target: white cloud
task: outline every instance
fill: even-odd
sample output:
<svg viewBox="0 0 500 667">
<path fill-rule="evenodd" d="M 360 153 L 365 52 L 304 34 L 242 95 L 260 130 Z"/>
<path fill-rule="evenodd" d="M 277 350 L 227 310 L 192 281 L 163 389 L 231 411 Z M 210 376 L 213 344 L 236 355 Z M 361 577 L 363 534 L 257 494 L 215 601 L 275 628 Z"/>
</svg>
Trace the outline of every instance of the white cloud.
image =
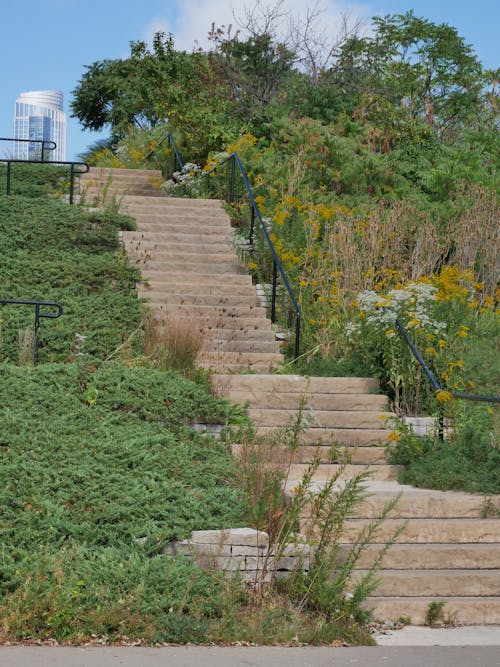
<svg viewBox="0 0 500 667">
<path fill-rule="evenodd" d="M 144 29 L 144 39 L 150 42 L 154 33 L 160 31 L 173 34 L 176 48 L 190 50 L 198 43 L 202 48 L 208 45 L 208 34 L 213 22 L 217 27 L 232 25 L 236 28 L 235 16 L 240 18 L 244 17 L 246 8 L 252 8 L 255 3 L 251 0 L 173 0 L 165 0 L 165 13 L 154 17 Z M 339 0 L 324 0 L 317 3 L 313 0 L 309 2 L 302 0 L 283 0 L 281 10 L 297 21 L 305 18 L 308 8 L 312 9 L 315 5 L 323 11 L 318 24 L 323 32 L 333 38 L 338 34 L 343 14 L 348 13 L 354 18 L 368 19 L 372 14 L 371 5 L 360 2 L 346 2 Z M 272 0 L 261 0 L 267 6 L 275 4 Z M 283 21 L 284 28 L 287 24 L 285 17 Z"/>
</svg>

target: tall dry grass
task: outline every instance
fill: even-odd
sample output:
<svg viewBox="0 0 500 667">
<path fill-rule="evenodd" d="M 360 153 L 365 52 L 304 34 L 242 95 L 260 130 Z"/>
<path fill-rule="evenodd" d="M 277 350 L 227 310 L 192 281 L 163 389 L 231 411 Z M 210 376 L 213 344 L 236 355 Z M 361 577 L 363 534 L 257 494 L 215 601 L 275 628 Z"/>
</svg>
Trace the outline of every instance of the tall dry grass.
<svg viewBox="0 0 500 667">
<path fill-rule="evenodd" d="M 205 336 L 198 323 L 194 320 L 186 318 L 181 319 L 167 318 L 160 321 L 151 313 L 145 317 L 143 332 L 143 349 L 145 356 L 151 359 L 162 370 L 173 370 L 187 375 L 195 366 L 198 357 L 203 347 Z"/>
</svg>

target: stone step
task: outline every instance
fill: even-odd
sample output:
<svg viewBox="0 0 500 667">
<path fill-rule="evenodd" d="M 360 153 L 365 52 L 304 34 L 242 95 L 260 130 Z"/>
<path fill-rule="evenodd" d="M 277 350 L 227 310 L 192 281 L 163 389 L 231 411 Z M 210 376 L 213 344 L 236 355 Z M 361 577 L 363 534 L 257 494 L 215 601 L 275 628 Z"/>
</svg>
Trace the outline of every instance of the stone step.
<svg viewBox="0 0 500 667">
<path fill-rule="evenodd" d="M 382 569 L 400 570 L 404 572 L 414 570 L 423 571 L 427 570 L 442 569 L 452 572 L 456 570 L 487 570 L 500 568 L 500 551 L 496 543 L 462 544 L 434 544 L 430 543 L 416 544 L 402 544 L 396 543 L 389 548 L 383 557 L 381 564 Z M 359 559 L 356 564 L 357 568 L 367 569 L 372 567 L 383 545 L 369 544 L 362 549 Z M 343 562 L 350 552 L 353 545 L 339 544 L 339 561 Z"/>
<path fill-rule="evenodd" d="M 256 342 L 264 342 L 271 341 L 274 343 L 280 343 L 275 338 L 275 333 L 271 327 L 261 328 L 247 328 L 243 327 L 237 328 L 228 327 L 224 328 L 211 327 L 211 336 L 216 344 L 223 345 L 227 345 L 233 343 L 238 343 L 241 341 L 247 341 L 251 343 Z"/>
<path fill-rule="evenodd" d="M 96 176 L 105 177 L 109 175 L 115 178 L 127 178 L 134 180 L 134 181 L 154 177 L 159 178 L 163 178 L 160 170 L 156 169 L 132 169 L 113 167 L 114 168 L 92 166 L 88 172 L 79 178 L 84 180 L 95 178 Z"/>
<path fill-rule="evenodd" d="M 370 465 L 344 464 L 325 464 L 321 463 L 317 468 L 314 474 L 314 481 L 319 482 L 326 481 L 334 477 L 340 480 L 345 480 L 350 479 L 359 474 L 367 472 L 372 480 L 392 480 L 396 479 L 398 474 L 401 470 L 403 466 L 390 465 L 383 463 Z M 288 473 L 289 487 L 293 489 L 304 477 L 309 468 L 309 464 L 294 463 L 290 465 Z M 302 521 L 307 523 L 307 518 Z"/>
<path fill-rule="evenodd" d="M 371 378 L 341 377 L 309 377 L 294 375 L 255 375 L 232 376 L 226 386 L 232 390 L 259 390 L 263 392 L 296 393 L 309 395 L 319 393 L 356 393 L 354 394 L 376 392 L 379 387 L 378 380 Z"/>
<path fill-rule="evenodd" d="M 437 569 L 435 570 L 382 570 L 376 575 L 379 582 L 376 591 L 377 597 L 398 596 L 404 590 L 405 597 L 413 597 L 432 596 L 436 597 L 488 596 L 500 596 L 500 569 L 475 571 L 455 569 L 456 570 Z M 357 570 L 351 579 L 352 583 L 358 581 L 362 576 L 368 574 L 367 570 Z"/>
<path fill-rule="evenodd" d="M 480 494 L 471 494 L 453 491 L 441 491 L 429 489 L 419 489 L 405 485 L 397 485 L 402 494 L 391 514 L 392 517 L 409 518 L 482 518 L 484 512 L 486 497 Z M 392 490 L 372 492 L 364 499 L 357 510 L 358 516 L 368 518 L 379 516 L 384 505 L 396 495 Z"/>
<path fill-rule="evenodd" d="M 255 288 L 251 285 L 236 285 L 236 286 L 212 284 L 207 285 L 205 284 L 197 286 L 195 283 L 179 283 L 171 281 L 161 283 L 149 281 L 147 285 L 143 286 L 139 284 L 138 291 L 141 297 L 159 300 L 167 294 L 174 296 L 191 296 L 196 295 L 197 298 L 206 297 L 219 297 L 224 300 L 234 298 L 238 299 L 243 298 L 253 299 L 254 303 L 259 303 L 257 299 Z"/>
<path fill-rule="evenodd" d="M 375 429 L 364 429 L 342 428 L 324 427 L 326 428 L 306 428 L 301 431 L 298 436 L 298 442 L 302 445 L 350 445 L 355 446 L 386 444 L 388 440 L 389 431 L 383 428 Z M 276 427 L 266 427 L 258 426 L 255 430 L 256 435 L 260 437 L 271 437 L 276 430 Z"/>
<path fill-rule="evenodd" d="M 135 195 L 149 198 L 156 197 L 163 197 L 165 196 L 163 191 L 151 183 L 145 183 L 139 184 L 131 182 L 114 182 L 109 183 L 97 182 L 89 182 L 88 185 L 80 185 L 80 192 L 87 198 L 115 195 L 117 196 L 128 195 Z"/>
<path fill-rule="evenodd" d="M 293 463 L 310 463 L 318 458 L 323 463 L 349 463 L 363 466 L 387 463 L 387 458 L 383 447 L 372 446 L 352 447 L 341 446 L 331 447 L 321 446 L 317 447 L 313 446 L 298 446 L 293 455 Z M 233 453 L 238 456 L 241 454 L 243 446 L 236 444 L 232 445 Z M 308 516 L 306 507 L 304 511 L 304 516 Z"/>
<path fill-rule="evenodd" d="M 140 241 L 134 244 L 127 242 L 126 247 L 127 252 L 134 256 L 146 256 L 160 260 L 165 260 L 174 259 L 177 261 L 185 261 L 191 263 L 205 263 L 209 262 L 216 263 L 230 263 L 238 261 L 234 250 L 229 247 L 224 247 L 222 251 L 209 252 L 203 251 L 203 246 L 179 246 L 172 244 L 169 248 L 161 249 L 154 246 L 149 247 Z"/>
<path fill-rule="evenodd" d="M 216 211 L 221 211 L 225 213 L 224 205 L 220 200 L 211 199 L 195 198 L 197 199 L 179 197 L 179 198 L 167 196 L 164 199 L 164 205 L 181 210 L 190 209 L 195 209 L 204 211 L 208 209 Z M 131 196 L 126 198 L 126 203 L 131 204 L 142 205 L 148 203 L 141 197 Z"/>
<path fill-rule="evenodd" d="M 125 250 L 131 254 L 137 256 L 143 254 L 158 259 L 181 259 L 185 258 L 192 262 L 194 258 L 197 262 L 201 257 L 205 261 L 213 258 L 216 261 L 238 261 L 237 255 L 233 247 L 228 243 L 219 243 L 205 246 L 202 242 L 190 244 L 182 244 L 176 243 L 164 244 L 150 243 L 139 240 L 133 241 L 128 240 L 123 243 Z"/>
<path fill-rule="evenodd" d="M 208 256 L 205 262 L 197 261 L 180 261 L 168 259 L 149 259 L 131 258 L 131 263 L 141 268 L 143 272 L 150 271 L 156 272 L 164 270 L 176 273 L 184 271 L 185 275 L 194 274 L 206 274 L 219 275 L 221 280 L 225 281 L 231 278 L 232 274 L 237 273 L 244 273 L 245 270 L 237 260 L 231 261 L 213 263 Z"/>
<path fill-rule="evenodd" d="M 232 318 L 237 320 L 240 318 L 259 318 L 266 319 L 266 309 L 259 306 L 252 306 L 248 307 L 244 306 L 227 307 L 221 306 L 178 304 L 163 304 L 150 302 L 151 307 L 156 308 L 160 315 L 163 313 L 171 315 L 181 315 L 199 317 L 207 316 L 212 320 L 218 321 L 220 317 L 225 319 Z"/>
<path fill-rule="evenodd" d="M 248 416 L 259 426 L 268 426 L 283 427 L 295 423 L 299 416 L 304 427 L 320 427 L 363 429 L 379 429 L 389 417 L 395 417 L 392 413 L 368 410 L 358 411 L 352 410 L 348 411 L 340 410 L 316 410 L 304 407 L 301 411 L 258 408 L 248 408 Z"/>
<path fill-rule="evenodd" d="M 234 249 L 234 234 L 230 229 L 220 234 L 220 227 L 216 226 L 209 228 L 213 231 L 217 231 L 216 235 L 211 233 L 207 234 L 206 228 L 202 230 L 193 228 L 176 231 L 172 229 L 166 220 L 161 221 L 152 223 L 140 223 L 140 230 L 131 232 L 126 231 L 122 233 L 124 240 L 132 239 L 136 241 L 143 240 L 149 243 L 156 243 L 167 245 L 174 243 L 185 244 L 190 245 L 195 244 L 217 245 L 224 243 Z"/>
<path fill-rule="evenodd" d="M 174 219 L 192 218 L 196 218 L 200 221 L 202 220 L 213 219 L 214 221 L 223 222 L 230 228 L 230 218 L 221 206 L 200 206 L 197 204 L 198 200 L 184 200 L 183 205 L 178 205 L 176 200 L 163 196 L 150 198 L 146 196 L 128 195 L 124 195 L 122 202 L 124 207 L 130 211 L 138 214 L 140 218 L 156 215 L 170 216 Z"/>
<path fill-rule="evenodd" d="M 230 291 L 233 287 L 238 288 L 241 286 L 252 286 L 252 281 L 250 276 L 245 273 L 238 273 L 230 275 L 230 284 L 226 282 L 228 276 L 224 276 L 224 281 L 221 285 L 221 279 L 219 274 L 210 273 L 204 274 L 197 273 L 196 276 L 190 276 L 183 272 L 170 271 L 167 266 L 165 271 L 157 270 L 159 271 L 147 270 L 147 281 L 152 286 L 159 286 L 173 284 L 177 286 L 185 284 L 190 285 L 195 285 L 200 284 L 205 287 L 209 286 L 214 288 L 220 285 L 221 289 Z"/>
<path fill-rule="evenodd" d="M 206 248 L 210 253 L 219 251 L 228 252 L 228 250 L 235 251 L 229 235 L 226 241 L 211 236 L 209 241 L 205 243 L 205 236 L 201 234 L 180 234 L 174 235 L 167 232 L 146 232 L 142 230 L 138 232 L 123 232 L 123 243 L 126 248 L 139 244 L 145 248 L 156 248 L 159 250 L 165 250 L 169 248 L 175 248 L 179 250 L 191 250 L 195 248 L 198 250 Z"/>
<path fill-rule="evenodd" d="M 253 408 L 262 408 L 294 410 L 300 409 L 302 403 L 306 410 L 308 406 L 315 410 L 369 410 L 383 412 L 387 406 L 387 399 L 386 395 L 370 394 L 342 394 L 316 393 L 302 397 L 300 393 L 272 392 L 260 392 L 256 389 L 248 391 L 229 388 L 225 397 L 237 403 L 249 402 Z"/>
<path fill-rule="evenodd" d="M 122 204 L 125 211 L 136 219 L 138 228 L 145 231 L 161 231 L 164 225 L 170 231 L 196 233 L 201 233 L 205 234 L 212 229 L 217 231 L 231 233 L 231 227 L 225 214 L 212 211 L 200 212 L 194 209 L 183 213 L 165 206 L 161 206 L 162 200 L 158 202 L 149 199 L 139 207 L 135 208 L 128 204 Z"/>
<path fill-rule="evenodd" d="M 146 299 L 157 304 L 202 305 L 206 305 L 228 307 L 245 306 L 243 307 L 257 306 L 258 302 L 256 296 L 236 295 L 216 295 L 180 293 L 171 293 L 166 290 L 161 292 L 148 290 L 138 290 L 138 297 Z"/>
<path fill-rule="evenodd" d="M 175 319 L 180 320 L 184 319 L 198 326 L 209 333 L 216 332 L 217 337 L 221 337 L 222 332 L 226 330 L 229 338 L 236 332 L 240 335 L 244 332 L 252 332 L 257 336 L 262 334 L 262 332 L 271 332 L 271 324 L 269 319 L 261 317 L 241 317 L 237 318 L 231 317 L 216 317 L 191 314 L 175 314 Z M 153 313 L 156 320 L 161 324 L 162 322 L 167 323 L 169 318 L 168 314 L 164 311 Z"/>
<path fill-rule="evenodd" d="M 260 352 L 279 353 L 280 349 L 280 343 L 274 339 L 274 336 L 268 336 L 266 340 L 250 340 L 246 337 L 239 340 L 234 340 L 210 339 L 209 347 L 211 351 L 238 352 Z"/>
<path fill-rule="evenodd" d="M 486 495 L 452 491 L 443 491 L 418 488 L 389 481 L 369 481 L 363 484 L 364 490 L 364 498 L 355 506 L 353 515 L 362 518 L 375 518 L 380 516 L 385 505 L 399 495 L 397 503 L 390 515 L 393 518 L 482 518 L 487 499 Z M 303 518 L 309 516 L 310 508 L 305 506 L 302 513 Z M 384 453 L 385 449 L 378 447 L 357 449 L 378 450 Z M 321 489 L 322 484 L 313 484 L 312 489 L 317 491 Z"/>
<path fill-rule="evenodd" d="M 276 353 L 248 352 L 205 352 L 203 350 L 196 361 L 204 366 L 219 365 L 223 362 L 232 366 L 239 364 L 250 367 L 258 364 L 270 366 L 276 366 L 283 363 L 283 355 Z"/>
<path fill-rule="evenodd" d="M 408 520 L 388 518 L 384 521 L 380 529 L 370 542 L 378 544 L 388 542 L 397 529 L 405 526 L 398 543 L 439 543 L 450 544 L 473 543 L 500 543 L 500 519 L 456 518 L 449 518 L 443 519 L 429 518 L 421 519 L 417 518 Z M 346 523 L 342 536 L 342 542 L 350 543 L 354 541 L 362 529 L 369 525 L 370 520 L 364 519 L 350 519 Z M 308 519 L 301 519 L 301 529 L 306 535 L 309 531 Z"/>
<path fill-rule="evenodd" d="M 500 624 L 500 598 L 492 596 L 476 597 L 452 597 L 440 596 L 439 599 L 446 603 L 442 611 L 444 619 L 448 619 L 452 625 L 481 625 Z M 363 607 L 373 610 L 373 617 L 377 619 L 392 620 L 396 621 L 402 617 L 409 617 L 413 624 L 420 625 L 425 624 L 425 617 L 431 603 L 436 602 L 436 596 L 422 597 L 380 597 L 374 596 L 367 599 Z"/>
</svg>

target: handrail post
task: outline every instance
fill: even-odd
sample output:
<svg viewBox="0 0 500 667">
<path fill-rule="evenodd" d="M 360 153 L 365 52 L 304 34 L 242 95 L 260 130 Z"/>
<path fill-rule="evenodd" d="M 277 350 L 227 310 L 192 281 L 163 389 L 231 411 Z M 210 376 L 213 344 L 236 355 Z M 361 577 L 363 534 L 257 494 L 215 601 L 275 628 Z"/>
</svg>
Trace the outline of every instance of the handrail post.
<svg viewBox="0 0 500 667">
<path fill-rule="evenodd" d="M 253 206 L 251 206 L 251 218 L 250 225 L 249 244 L 252 249 L 253 247 L 254 238 L 255 218 L 255 210 Z"/>
<path fill-rule="evenodd" d="M 38 365 L 39 355 L 39 340 L 41 324 L 40 326 L 41 318 L 55 319 L 59 317 L 63 314 L 63 307 L 59 302 L 18 299 L 6 299 L 0 298 L 0 305 L 5 305 L 9 304 L 14 305 L 24 305 L 35 306 L 35 318 L 33 344 L 33 358 L 34 366 Z M 57 313 L 45 312 L 41 311 L 42 306 L 57 307 Z"/>
<path fill-rule="evenodd" d="M 44 156 L 45 148 L 45 140 L 42 140 L 41 155 L 41 162 L 43 163 L 45 160 L 45 154 Z"/>
<path fill-rule="evenodd" d="M 274 323 L 276 320 L 276 302 L 277 280 L 277 265 L 275 259 L 273 262 L 273 274 L 272 289 L 271 312 L 271 321 Z"/>
<path fill-rule="evenodd" d="M 70 171 L 70 189 L 69 204 L 71 205 L 73 204 L 74 186 L 74 174 L 75 174 L 74 170 L 74 166 L 75 165 L 71 164 Z"/>
<path fill-rule="evenodd" d="M 445 419 L 444 414 L 444 406 L 440 404 L 440 407 L 438 419 L 438 438 L 441 443 L 445 442 L 444 441 L 444 423 Z"/>
<path fill-rule="evenodd" d="M 39 356 L 38 352 L 39 346 L 40 322 L 40 304 L 36 302 L 35 307 L 35 317 L 34 340 L 34 366 L 38 365 L 38 360 Z"/>
<path fill-rule="evenodd" d="M 235 170 L 236 166 L 234 153 L 231 157 L 231 171 L 230 175 L 229 198 L 229 203 L 233 203 L 235 196 Z"/>
<path fill-rule="evenodd" d="M 300 354 L 300 326 L 301 322 L 300 313 L 296 311 L 295 320 L 295 338 L 294 359 L 294 363 L 296 363 Z"/>
<path fill-rule="evenodd" d="M 9 195 L 10 195 L 11 187 L 11 161 L 7 162 L 7 189 L 6 194 Z"/>
</svg>

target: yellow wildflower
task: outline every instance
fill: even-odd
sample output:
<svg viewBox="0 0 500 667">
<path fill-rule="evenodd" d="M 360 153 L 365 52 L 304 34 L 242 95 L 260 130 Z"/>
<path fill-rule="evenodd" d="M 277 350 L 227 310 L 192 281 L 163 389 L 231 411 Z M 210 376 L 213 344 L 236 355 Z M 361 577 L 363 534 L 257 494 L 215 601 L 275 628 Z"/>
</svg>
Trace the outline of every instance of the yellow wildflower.
<svg viewBox="0 0 500 667">
<path fill-rule="evenodd" d="M 448 391 L 444 390 L 437 390 L 436 393 L 436 398 L 439 402 L 443 403 L 450 402 L 454 399 L 453 398 L 452 394 Z"/>
</svg>

